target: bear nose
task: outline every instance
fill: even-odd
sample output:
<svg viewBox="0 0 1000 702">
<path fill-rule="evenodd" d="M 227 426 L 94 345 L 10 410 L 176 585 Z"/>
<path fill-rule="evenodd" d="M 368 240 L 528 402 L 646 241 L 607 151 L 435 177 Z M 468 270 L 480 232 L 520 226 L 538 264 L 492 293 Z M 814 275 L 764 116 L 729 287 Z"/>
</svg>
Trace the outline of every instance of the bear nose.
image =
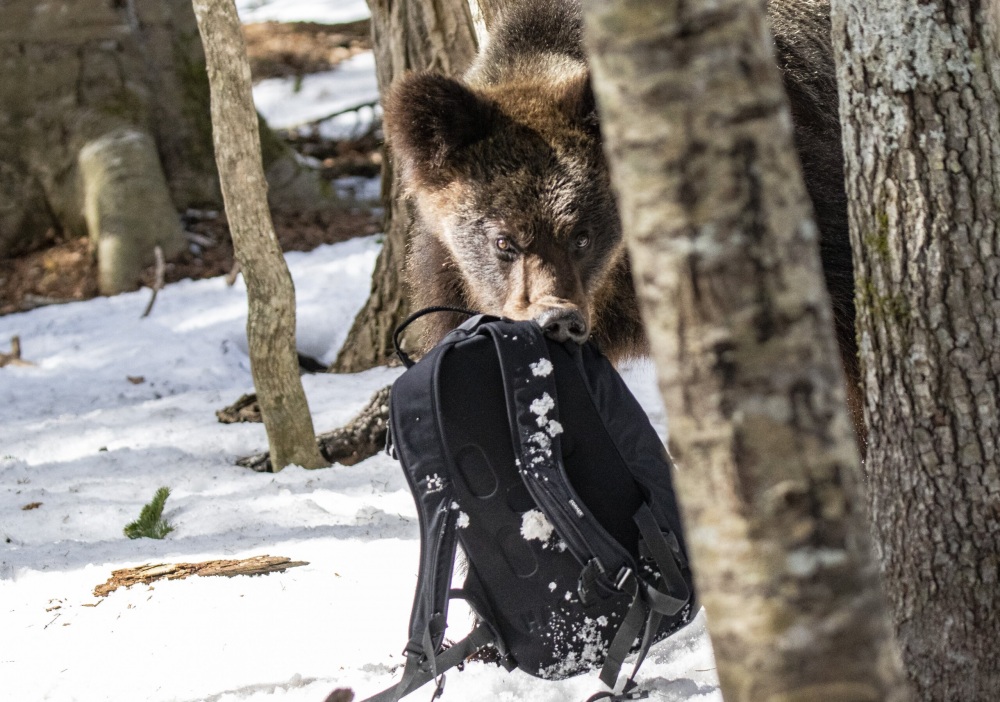
<svg viewBox="0 0 1000 702">
<path fill-rule="evenodd" d="M 586 322 L 582 314 L 578 309 L 570 307 L 548 308 L 535 317 L 535 321 L 540 325 L 547 336 L 558 342 L 573 341 L 582 345 L 587 339 L 589 334 Z"/>
</svg>

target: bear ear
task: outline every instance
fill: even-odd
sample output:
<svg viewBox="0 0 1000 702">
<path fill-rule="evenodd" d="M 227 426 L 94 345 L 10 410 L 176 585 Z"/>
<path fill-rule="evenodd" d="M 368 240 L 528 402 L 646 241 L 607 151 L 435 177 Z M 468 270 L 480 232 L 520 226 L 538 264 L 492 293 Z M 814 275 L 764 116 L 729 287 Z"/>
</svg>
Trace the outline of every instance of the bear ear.
<svg viewBox="0 0 1000 702">
<path fill-rule="evenodd" d="M 385 105 L 384 122 L 387 139 L 401 168 L 404 182 L 429 186 L 442 185 L 450 179 L 449 166 L 454 167 L 456 156 L 466 147 L 486 137 L 493 128 L 497 113 L 496 107 L 489 101 L 455 80 L 431 73 L 414 73 L 405 76 L 393 86 Z"/>
<path fill-rule="evenodd" d="M 559 99 L 560 107 L 573 123 L 580 125 L 589 131 L 599 132 L 599 122 L 595 98 L 591 84 L 590 71 L 585 71 L 576 75 L 565 84 Z"/>
</svg>

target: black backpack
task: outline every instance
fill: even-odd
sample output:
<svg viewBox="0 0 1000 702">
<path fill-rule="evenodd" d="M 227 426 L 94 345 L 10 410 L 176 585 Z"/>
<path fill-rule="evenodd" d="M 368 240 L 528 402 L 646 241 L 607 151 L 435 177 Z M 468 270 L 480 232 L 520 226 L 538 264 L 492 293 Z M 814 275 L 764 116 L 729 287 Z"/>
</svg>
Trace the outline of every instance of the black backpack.
<svg viewBox="0 0 1000 702">
<path fill-rule="evenodd" d="M 602 666 L 600 680 L 614 689 L 625 655 L 638 650 L 638 661 L 622 693 L 600 692 L 590 700 L 636 698 L 634 677 L 650 646 L 690 622 L 697 610 L 671 478 L 672 465 L 649 419 L 615 370 L 593 344 L 557 343 L 546 338 L 538 324 L 477 315 L 456 329 L 415 365 L 400 352 L 409 369 L 395 381 L 390 394 L 389 450 L 401 463 L 417 506 L 421 535 L 420 566 L 401 681 L 366 702 L 394 702 L 432 679 L 439 680 L 435 697 L 442 692 L 443 672 L 489 644 L 495 647 L 502 665 L 546 679 L 561 679 Z M 476 616 L 476 626 L 467 637 L 448 646 L 444 640 L 449 601 L 453 598 L 465 599 Z M 450 589 L 458 542 L 467 558 L 467 575 L 461 589 Z"/>
</svg>

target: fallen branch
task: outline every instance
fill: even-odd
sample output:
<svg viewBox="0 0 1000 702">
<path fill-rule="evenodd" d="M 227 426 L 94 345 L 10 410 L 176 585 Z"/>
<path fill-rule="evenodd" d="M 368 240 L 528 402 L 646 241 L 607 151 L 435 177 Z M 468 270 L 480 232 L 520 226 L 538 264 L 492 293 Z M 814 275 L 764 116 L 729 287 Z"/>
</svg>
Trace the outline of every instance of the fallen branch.
<svg viewBox="0 0 1000 702">
<path fill-rule="evenodd" d="M 234 285 L 242 270 L 240 262 L 236 259 L 231 269 L 224 279 L 228 287 L 232 287 Z"/>
<path fill-rule="evenodd" d="M 8 353 L 0 353 L 0 368 L 7 365 L 26 366 L 36 365 L 21 358 L 21 348 L 19 336 L 16 335 L 11 338 L 11 351 Z"/>
<path fill-rule="evenodd" d="M 291 125 L 282 129 L 281 132 L 286 133 L 292 133 L 306 127 L 314 128 L 324 122 L 343 115 L 358 111 L 365 108 L 376 108 L 379 104 L 379 99 L 375 99 L 346 108 L 341 109 L 323 116 Z"/>
<path fill-rule="evenodd" d="M 172 580 L 183 579 L 193 575 L 202 576 L 220 576 L 231 577 L 239 575 L 260 575 L 276 572 L 282 572 L 289 568 L 309 564 L 303 561 L 292 561 L 288 558 L 263 555 L 240 560 L 218 560 L 195 563 L 161 564 L 147 564 L 133 568 L 115 570 L 106 583 L 96 586 L 92 594 L 102 597 L 121 587 L 129 587 L 136 584 L 148 584 L 161 579 Z"/>
<path fill-rule="evenodd" d="M 47 306 L 64 304 L 75 301 L 71 299 L 49 297 L 26 292 L 21 301 L 19 307 L 20 311 L 29 311 L 38 308 Z"/>
</svg>

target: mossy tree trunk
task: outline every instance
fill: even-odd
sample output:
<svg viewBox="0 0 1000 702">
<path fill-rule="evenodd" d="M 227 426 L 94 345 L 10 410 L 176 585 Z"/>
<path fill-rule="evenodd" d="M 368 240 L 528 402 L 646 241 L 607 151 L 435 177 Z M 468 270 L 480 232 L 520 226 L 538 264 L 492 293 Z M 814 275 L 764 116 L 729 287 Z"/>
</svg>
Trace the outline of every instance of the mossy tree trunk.
<svg viewBox="0 0 1000 702">
<path fill-rule="evenodd" d="M 697 584 L 707 613 L 724 697 L 732 702 L 906 700 L 907 692 L 880 591 L 859 489 L 859 462 L 845 400 L 844 383 L 818 252 L 817 231 L 793 146 L 790 115 L 768 30 L 763 0 L 663 2 L 656 0 L 584 1 L 588 41 L 603 131 L 644 316 L 670 420 L 672 447 Z"/>
<path fill-rule="evenodd" d="M 246 283 L 248 302 L 247 334 L 253 378 L 268 437 L 272 470 L 277 471 L 290 463 L 315 469 L 326 465 L 316 444 L 313 425 L 298 370 L 295 342 L 295 297 L 291 278 L 274 232 L 267 203 L 267 184 L 264 174 L 257 116 L 253 104 L 249 63 L 234 0 L 194 0 L 193 5 L 205 46 L 211 94 L 211 109 L 216 157 L 235 250 Z"/>
<path fill-rule="evenodd" d="M 837 52 L 852 238 L 855 251 L 859 333 L 869 435 L 867 471 L 869 503 L 881 565 L 907 672 L 922 700 L 996 700 L 1000 689 L 1000 425 L 1000 15 L 1000 2 L 833 0 L 833 36 Z"/>
<path fill-rule="evenodd" d="M 427 70 L 457 77 L 471 63 L 477 48 L 475 32 L 467 0 L 414 0 L 407 2 L 388 0 L 368 0 L 372 16 L 372 33 L 380 92 L 384 95 L 394 79 L 405 72 Z M 383 200 L 385 208 L 384 245 L 376 264 L 369 300 L 357 316 L 332 369 L 338 372 L 356 372 L 385 363 L 393 353 L 392 333 L 409 311 L 403 275 L 408 237 L 412 218 L 408 204 L 392 168 L 391 145 L 387 145 L 387 157 L 383 161 Z"/>
</svg>

